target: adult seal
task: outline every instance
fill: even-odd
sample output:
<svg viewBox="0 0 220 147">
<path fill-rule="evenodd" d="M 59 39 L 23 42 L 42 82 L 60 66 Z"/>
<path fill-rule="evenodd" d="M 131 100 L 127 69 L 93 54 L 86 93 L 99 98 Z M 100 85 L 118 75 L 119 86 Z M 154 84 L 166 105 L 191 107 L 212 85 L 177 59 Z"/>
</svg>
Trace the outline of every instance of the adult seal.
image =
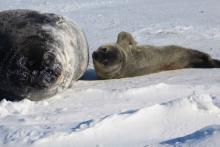
<svg viewBox="0 0 220 147">
<path fill-rule="evenodd" d="M 59 91 L 67 88 L 71 86 L 72 82 L 80 78 L 84 73 L 88 64 L 88 47 L 86 38 L 81 28 L 76 24 L 58 15 L 50 13 L 45 13 L 29 10 L 9 10 L 0 12 L 0 85 L 0 97 L 1 99 L 5 98 L 11 100 L 17 100 L 25 98 L 32 100 L 39 100 L 54 95 Z"/>
<path fill-rule="evenodd" d="M 163 46 L 143 45 L 138 45 L 130 33 L 124 32 L 118 33 L 118 38 L 116 43 L 104 45 L 100 46 L 92 55 L 95 69 L 98 77 L 102 79 L 114 79 L 144 75 L 158 72 L 162 71 L 179 69 L 186 68 L 220 68 L 220 61 L 211 58 L 208 54 L 198 51 L 174 45 Z"/>
</svg>

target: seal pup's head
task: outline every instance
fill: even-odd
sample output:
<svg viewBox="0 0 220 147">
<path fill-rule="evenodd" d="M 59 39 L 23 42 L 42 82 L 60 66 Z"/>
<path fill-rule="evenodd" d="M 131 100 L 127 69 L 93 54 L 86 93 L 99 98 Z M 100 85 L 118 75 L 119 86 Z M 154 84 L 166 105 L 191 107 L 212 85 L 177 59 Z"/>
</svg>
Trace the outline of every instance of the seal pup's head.
<svg viewBox="0 0 220 147">
<path fill-rule="evenodd" d="M 95 69 L 98 76 L 99 77 L 103 79 L 121 78 L 123 75 L 122 68 L 125 68 L 126 61 L 127 55 L 126 57 L 126 53 L 131 47 L 136 45 L 137 43 L 131 34 L 127 32 L 120 32 L 118 35 L 116 43 L 104 45 L 100 46 L 96 51 L 94 51 L 92 56 Z"/>
<path fill-rule="evenodd" d="M 123 60 L 124 56 L 120 46 L 116 44 L 112 44 L 110 45 L 106 45 L 100 46 L 97 50 L 93 52 L 92 56 L 95 69 L 98 76 L 103 79 L 108 79 L 109 77 L 114 78 L 115 74 L 117 74 L 120 70 L 122 66 L 123 62 Z"/>
</svg>

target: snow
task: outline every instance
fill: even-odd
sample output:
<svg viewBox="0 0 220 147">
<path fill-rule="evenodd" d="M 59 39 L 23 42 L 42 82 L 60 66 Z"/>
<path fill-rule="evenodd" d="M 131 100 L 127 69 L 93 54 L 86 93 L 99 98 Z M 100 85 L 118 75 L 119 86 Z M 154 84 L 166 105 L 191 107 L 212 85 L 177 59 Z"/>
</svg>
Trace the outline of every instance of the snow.
<svg viewBox="0 0 220 147">
<path fill-rule="evenodd" d="M 216 147 L 220 146 L 220 69 L 186 69 L 162 72 L 138 77 L 113 80 L 96 80 L 95 74 L 91 59 L 89 68 L 85 76 L 73 85 L 73 87 L 60 94 L 42 101 L 37 102 L 33 102 L 29 100 L 23 100 L 19 102 L 12 102 L 4 100 L 0 102 L 0 147 L 46 147 L 50 146 L 57 147 L 63 146 L 68 147 L 139 147 L 155 146 L 157 147 L 166 146 L 192 146 L 205 147 L 209 146 Z M 57 13 L 75 21 L 81 25 L 87 36 L 90 47 L 90 58 L 93 51 L 102 44 L 115 41 L 118 33 L 121 31 L 127 31 L 132 33 L 138 42 L 143 43 L 160 45 L 175 44 L 197 49 L 201 51 L 209 53 L 213 58 L 220 59 L 220 19 L 219 7 L 220 1 L 216 0 L 187 0 L 183 1 L 175 0 L 138 0 L 134 1 L 130 0 L 51 0 L 10 0 L 6 1 L 0 0 L 0 10 L 25 8 Z"/>
<path fill-rule="evenodd" d="M 218 125 L 212 125 L 199 130 L 191 134 L 187 135 L 186 136 L 177 138 L 162 142 L 161 144 L 167 144 L 171 146 L 188 146 L 199 147 L 214 146 L 218 146 L 219 140 L 218 142 L 220 135 L 220 126 Z"/>
</svg>

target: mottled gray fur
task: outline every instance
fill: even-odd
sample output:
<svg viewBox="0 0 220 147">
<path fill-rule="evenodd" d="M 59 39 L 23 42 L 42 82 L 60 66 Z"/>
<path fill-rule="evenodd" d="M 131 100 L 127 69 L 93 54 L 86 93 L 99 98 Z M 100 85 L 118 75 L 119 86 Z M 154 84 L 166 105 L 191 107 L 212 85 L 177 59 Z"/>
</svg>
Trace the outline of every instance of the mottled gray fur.
<svg viewBox="0 0 220 147">
<path fill-rule="evenodd" d="M 0 99 L 4 98 L 14 100 L 26 98 L 33 100 L 39 100 L 54 95 L 59 91 L 69 87 L 72 82 L 80 78 L 84 73 L 88 64 L 88 47 L 85 35 L 79 26 L 72 22 L 58 15 L 50 13 L 42 13 L 30 10 L 9 10 L 0 12 L 0 85 Z"/>
</svg>

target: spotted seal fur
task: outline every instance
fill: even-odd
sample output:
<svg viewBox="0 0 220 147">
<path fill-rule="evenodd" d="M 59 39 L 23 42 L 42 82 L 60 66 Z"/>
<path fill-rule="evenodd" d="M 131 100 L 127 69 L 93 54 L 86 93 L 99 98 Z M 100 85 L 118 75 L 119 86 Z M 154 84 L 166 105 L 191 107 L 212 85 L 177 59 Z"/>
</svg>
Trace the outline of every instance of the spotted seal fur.
<svg viewBox="0 0 220 147">
<path fill-rule="evenodd" d="M 26 98 L 33 100 L 39 100 L 54 95 L 58 92 L 71 86 L 72 82 L 77 80 L 85 73 L 88 63 L 88 46 L 86 38 L 81 28 L 75 23 L 61 16 L 51 13 L 42 13 L 37 11 L 27 10 L 8 10 L 0 12 L 0 85 L 0 99 L 4 98 L 12 100 L 16 100 Z"/>
</svg>

